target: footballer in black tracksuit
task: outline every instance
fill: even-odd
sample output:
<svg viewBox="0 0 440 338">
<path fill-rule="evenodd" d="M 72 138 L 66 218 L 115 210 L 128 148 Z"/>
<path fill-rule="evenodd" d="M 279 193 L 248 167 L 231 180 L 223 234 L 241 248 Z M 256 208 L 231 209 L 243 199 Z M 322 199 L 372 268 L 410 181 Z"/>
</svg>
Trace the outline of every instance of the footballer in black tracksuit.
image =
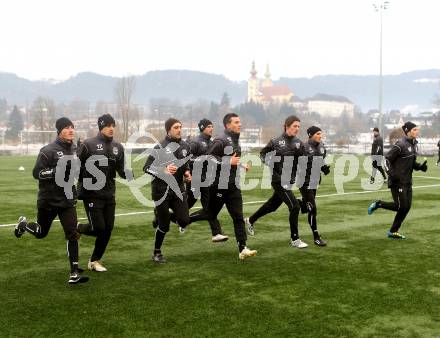
<svg viewBox="0 0 440 338">
<path fill-rule="evenodd" d="M 377 131 L 375 131 L 374 138 L 372 145 L 371 153 L 372 159 L 372 175 L 370 179 L 370 183 L 374 183 L 377 170 L 380 172 L 384 180 L 386 180 L 386 175 L 382 165 L 383 155 L 383 150 L 384 146 L 383 143 L 383 139 Z"/>
<path fill-rule="evenodd" d="M 201 132 L 198 136 L 187 140 L 190 150 L 192 157 L 189 163 L 191 174 L 194 180 L 194 175 L 193 171 L 194 163 L 201 159 L 200 157 L 208 154 L 208 151 L 212 144 L 211 136 Z M 200 187 L 200 199 L 203 209 L 189 216 L 192 223 L 194 216 L 207 211 L 208 209 L 209 197 L 209 187 Z M 194 189 L 192 189 L 192 183 L 187 183 L 186 188 L 188 200 L 188 208 L 191 209 L 194 205 L 198 199 L 194 195 Z M 222 233 L 221 226 L 217 218 L 208 220 L 211 228 L 212 236 L 215 236 Z M 205 164 L 202 171 L 201 181 L 206 181 L 206 171 L 207 169 Z"/>
<path fill-rule="evenodd" d="M 83 202 L 89 223 L 88 227 L 79 226 L 79 231 L 83 234 L 96 237 L 94 250 L 90 258 L 90 262 L 100 261 L 110 240 L 115 220 L 115 201 L 116 181 L 115 183 L 116 172 L 122 179 L 128 179 L 125 171 L 124 150 L 123 146 L 119 143 L 99 132 L 97 136 L 84 140 L 78 150 L 78 157 L 81 162 L 81 169 L 78 184 L 78 191 L 79 197 Z M 98 190 L 87 189 L 87 180 L 91 184 L 97 184 L 98 178 L 86 168 L 86 163 L 89 168 L 92 164 L 102 173 L 101 180 L 106 183 Z M 89 159 L 93 156 L 97 158 L 93 160 Z M 107 161 L 106 165 L 103 160 Z"/>
<path fill-rule="evenodd" d="M 207 175 L 215 175 L 215 177 L 206 176 L 214 182 L 209 188 L 209 197 L 208 208 L 202 213 L 195 213 L 191 214 L 191 221 L 210 220 L 215 220 L 223 207 L 225 205 L 233 221 L 235 236 L 240 254 L 239 259 L 255 256 L 257 252 L 246 248 L 247 237 L 243 214 L 243 201 L 239 182 L 240 178 L 238 165 L 231 165 L 231 159 L 232 155 L 241 157 L 241 147 L 239 143 L 240 134 L 226 128 L 223 135 L 218 136 L 214 139 L 212 144 L 208 151 L 212 161 L 216 163 L 216 171 L 207 173 Z M 224 123 L 225 127 L 231 121 L 231 117 L 239 120 L 238 116 L 234 114 L 227 114 L 224 119 Z"/>
<path fill-rule="evenodd" d="M 319 246 L 325 246 L 326 242 L 321 237 L 317 228 L 317 218 L 316 195 L 317 188 L 320 183 L 321 179 L 320 171 L 321 171 L 326 175 L 330 173 L 330 167 L 325 164 L 326 150 L 322 142 L 318 142 L 310 138 L 304 145 L 304 150 L 307 155 L 307 166 L 303 185 L 299 189 L 302 196 L 302 201 L 300 201 L 302 212 L 306 212 L 308 215 L 308 222 L 314 235 L 314 243 Z"/>
<path fill-rule="evenodd" d="M 438 158 L 437 165 L 439 165 L 440 163 L 440 140 L 439 140 L 437 145 L 439 149 L 438 152 Z"/>
<path fill-rule="evenodd" d="M 295 136 L 290 136 L 285 132 L 278 137 L 271 139 L 267 145 L 260 151 L 260 157 L 262 161 L 272 169 L 271 184 L 274 191 L 272 195 L 254 214 L 249 217 L 250 224 L 254 225 L 257 220 L 265 215 L 276 211 L 284 201 L 289 210 L 289 219 L 292 241 L 299 239 L 298 228 L 298 215 L 300 210 L 300 206 L 291 189 L 295 183 L 296 173 L 299 157 L 305 155 L 304 145 L 302 141 Z M 280 161 L 273 161 L 274 156 L 280 157 Z M 292 160 L 292 164 L 287 164 L 286 160 Z M 286 167 L 283 174 L 283 167 L 286 162 Z"/>
<path fill-rule="evenodd" d="M 410 210 L 412 202 L 412 176 L 413 170 L 427 171 L 427 166 L 426 161 L 421 164 L 417 162 L 417 139 L 405 136 L 395 143 L 385 157 L 388 174 L 388 185 L 391 191 L 394 202 L 386 202 L 379 200 L 372 203 L 369 209 L 369 214 L 379 208 L 395 211 L 396 213 L 393 223 L 388 233 L 388 237 L 397 238 L 406 238 L 398 233 L 400 227 Z M 410 130 L 416 126 L 408 122 L 403 126 Z"/>
<path fill-rule="evenodd" d="M 16 237 L 20 237 L 27 231 L 39 239 L 45 238 L 48 234 L 54 219 L 58 216 L 64 231 L 65 237 L 67 241 L 67 251 L 69 259 L 71 272 L 70 276 L 69 283 L 80 283 L 88 281 L 88 277 L 79 275 L 82 271 L 78 266 L 78 258 L 79 254 L 78 241 L 80 235 L 77 231 L 77 215 L 76 211 L 77 193 L 74 183 L 75 171 L 77 171 L 76 154 L 76 148 L 73 142 L 60 137 L 60 133 L 64 133 L 69 130 L 73 139 L 73 123 L 68 119 L 63 117 L 57 120 L 56 124 L 59 137 L 53 142 L 40 149 L 33 171 L 33 177 L 39 181 L 39 185 L 37 205 L 38 210 L 37 221 L 28 223 L 24 216 L 20 217 L 19 222 L 15 229 L 15 233 Z M 67 161 L 65 166 L 58 162 L 62 159 Z M 65 182 L 69 186 L 65 188 L 69 191 L 68 195 L 63 185 Z M 64 183 L 60 182 L 64 179 Z"/>
<path fill-rule="evenodd" d="M 157 225 L 155 237 L 155 244 L 152 260 L 161 264 L 166 262 L 161 252 L 161 247 L 166 234 L 169 230 L 170 220 L 170 208 L 173 212 L 177 222 L 182 232 L 189 223 L 189 214 L 187 201 L 187 197 L 184 184 L 184 179 L 190 175 L 188 161 L 190 157 L 189 146 L 180 138 L 173 138 L 168 134 L 163 141 L 156 145 L 147 159 L 143 169 L 145 173 L 154 176 L 152 183 L 152 197 L 156 204 L 155 210 L 157 219 Z M 166 171 L 167 165 L 173 165 L 177 167 L 176 173 L 172 174 Z M 169 123 L 173 125 L 179 122 L 173 118 L 174 123 Z"/>
</svg>

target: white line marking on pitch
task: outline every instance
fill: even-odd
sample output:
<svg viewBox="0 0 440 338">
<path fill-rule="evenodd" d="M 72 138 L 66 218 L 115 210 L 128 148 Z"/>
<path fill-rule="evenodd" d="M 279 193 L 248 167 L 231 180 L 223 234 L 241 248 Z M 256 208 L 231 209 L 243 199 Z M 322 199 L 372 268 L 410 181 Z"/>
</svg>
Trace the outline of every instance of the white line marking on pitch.
<svg viewBox="0 0 440 338">
<path fill-rule="evenodd" d="M 380 189 L 382 190 L 361 191 L 341 193 L 337 193 L 322 195 L 317 195 L 316 198 L 326 197 L 339 196 L 347 195 L 364 194 L 379 192 L 388 192 L 390 189 Z M 148 211 L 133 212 L 125 213 L 115 214 L 116 217 L 137 215 L 154 213 L 152 209 Z M 428 188 L 433 187 L 440 187 L 440 184 L 434 184 L 436 185 L 432 185 L 416 186 L 412 189 Z M 242 203 L 245 205 L 263 203 L 267 200 L 261 200 L 259 201 L 250 201 Z M 15 226 L 16 222 L 11 224 L 0 224 L 0 227 Z M 86 216 L 81 218 L 78 218 L 78 220 L 87 220 Z M 191 209 L 199 209 L 202 207 L 194 207 Z M 429 178 L 425 176 L 416 176 L 418 177 Z M 54 222 L 60 222 L 57 218 Z"/>
</svg>

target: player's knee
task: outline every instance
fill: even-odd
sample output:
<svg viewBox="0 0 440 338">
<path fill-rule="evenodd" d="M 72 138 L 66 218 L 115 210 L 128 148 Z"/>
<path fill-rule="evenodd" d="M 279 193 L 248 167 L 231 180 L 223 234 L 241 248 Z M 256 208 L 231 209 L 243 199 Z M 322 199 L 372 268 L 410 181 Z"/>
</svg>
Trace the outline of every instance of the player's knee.
<svg viewBox="0 0 440 338">
<path fill-rule="evenodd" d="M 169 223 L 167 224 L 159 224 L 157 230 L 162 232 L 165 233 L 169 232 Z"/>
<path fill-rule="evenodd" d="M 185 227 L 190 223 L 190 219 L 189 216 L 184 216 L 186 217 L 181 217 L 177 218 L 177 222 L 181 227 Z"/>
<path fill-rule="evenodd" d="M 408 204 L 401 204 L 398 209 L 400 211 L 398 212 L 404 213 L 408 213 L 410 209 L 410 205 Z"/>
<path fill-rule="evenodd" d="M 35 233 L 35 237 L 38 239 L 44 239 L 46 236 L 47 238 L 48 232 L 44 232 L 42 233 Z"/>
<path fill-rule="evenodd" d="M 299 213 L 300 209 L 300 206 L 298 202 L 296 200 L 296 202 L 289 205 L 289 212 L 292 213 Z"/>
<path fill-rule="evenodd" d="M 76 230 L 73 229 L 66 232 L 65 235 L 66 240 L 70 241 L 74 241 L 79 240 L 80 236 L 80 232 L 79 234 Z"/>
<path fill-rule="evenodd" d="M 269 212 L 273 212 L 277 210 L 279 206 L 280 205 L 272 204 L 274 203 L 270 203 L 266 204 L 266 206 Z"/>
</svg>

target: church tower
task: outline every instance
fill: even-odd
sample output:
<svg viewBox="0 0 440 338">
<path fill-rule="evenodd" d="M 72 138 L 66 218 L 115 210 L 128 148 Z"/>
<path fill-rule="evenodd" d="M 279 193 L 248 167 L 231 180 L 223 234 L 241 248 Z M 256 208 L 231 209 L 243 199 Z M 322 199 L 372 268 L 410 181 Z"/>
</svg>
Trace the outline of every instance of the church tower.
<svg viewBox="0 0 440 338">
<path fill-rule="evenodd" d="M 252 64 L 252 68 L 250 72 L 251 75 L 248 81 L 248 96 L 247 101 L 249 102 L 251 101 L 256 102 L 259 91 L 259 85 L 257 76 L 257 72 L 255 68 L 255 63 L 253 60 Z"/>
<path fill-rule="evenodd" d="M 264 81 L 263 79 L 262 87 L 272 87 L 273 85 L 273 83 L 271 79 L 271 75 L 269 70 L 269 66 L 267 63 L 266 67 L 266 71 L 264 75 L 265 77 Z"/>
</svg>

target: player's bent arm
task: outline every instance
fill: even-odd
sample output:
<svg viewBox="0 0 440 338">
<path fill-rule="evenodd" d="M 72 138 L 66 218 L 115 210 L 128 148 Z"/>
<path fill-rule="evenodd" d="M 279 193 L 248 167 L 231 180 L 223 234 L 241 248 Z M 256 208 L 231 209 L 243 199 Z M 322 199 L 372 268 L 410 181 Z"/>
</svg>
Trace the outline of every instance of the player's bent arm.
<svg viewBox="0 0 440 338">
<path fill-rule="evenodd" d="M 270 140 L 268 144 L 260 150 L 260 158 L 263 163 L 267 165 L 268 165 L 273 155 L 275 155 L 274 148 L 272 140 Z M 273 154 L 269 154 L 269 156 L 266 155 L 271 152 L 272 152 L 273 152 Z"/>
</svg>

